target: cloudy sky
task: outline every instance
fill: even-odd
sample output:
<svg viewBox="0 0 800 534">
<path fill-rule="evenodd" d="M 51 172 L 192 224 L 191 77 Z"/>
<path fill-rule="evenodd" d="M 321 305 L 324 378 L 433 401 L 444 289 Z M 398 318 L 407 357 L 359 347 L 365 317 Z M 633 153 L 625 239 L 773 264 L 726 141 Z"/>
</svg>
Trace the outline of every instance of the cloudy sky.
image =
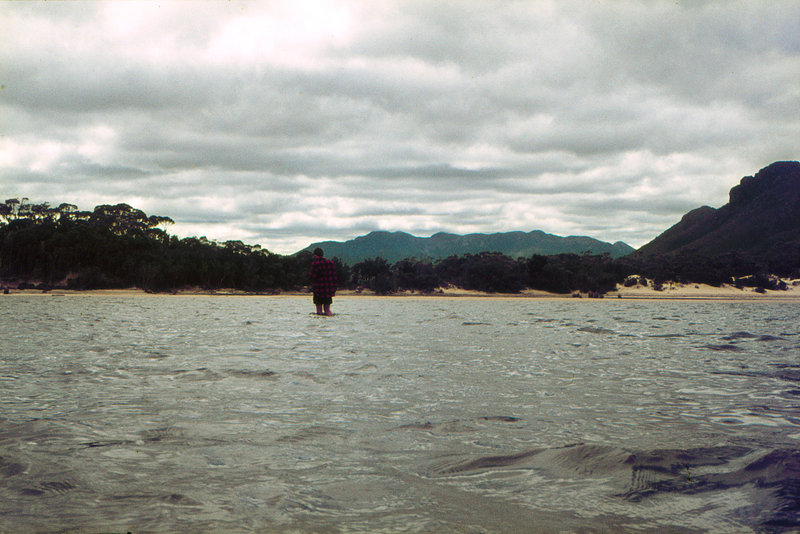
<svg viewBox="0 0 800 534">
<path fill-rule="evenodd" d="M 464 233 L 539 229 L 559 235 L 584 235 L 641 246 L 698 206 L 722 206 L 732 185 L 775 160 L 800 159 L 800 3 L 795 0 L 731 1 L 649 1 L 357 0 L 191 1 L 148 2 L 0 2 L 0 198 L 27 197 L 33 202 L 73 203 L 88 211 L 98 204 L 122 202 L 177 221 L 170 233 L 257 244 L 277 253 L 292 253 L 317 240 L 346 240 L 376 230 L 403 230 L 422 237 L 441 231 Z"/>
</svg>

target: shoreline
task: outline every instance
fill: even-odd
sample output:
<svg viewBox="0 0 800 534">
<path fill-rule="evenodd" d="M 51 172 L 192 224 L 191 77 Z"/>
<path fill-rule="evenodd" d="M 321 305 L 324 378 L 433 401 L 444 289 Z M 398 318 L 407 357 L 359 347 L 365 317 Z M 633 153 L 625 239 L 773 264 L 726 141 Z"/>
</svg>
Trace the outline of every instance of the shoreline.
<svg viewBox="0 0 800 534">
<path fill-rule="evenodd" d="M 795 280 L 790 282 L 786 290 L 758 292 L 753 288 L 738 288 L 726 285 L 719 287 L 697 284 L 670 284 L 661 291 L 642 286 L 626 287 L 618 286 L 616 290 L 607 293 L 599 298 L 582 293 L 560 294 L 528 289 L 516 294 L 488 293 L 452 288 L 441 288 L 435 292 L 427 293 L 415 291 L 404 291 L 386 295 L 378 295 L 369 290 L 338 290 L 335 299 L 366 298 L 464 299 L 487 299 L 510 300 L 526 299 L 539 300 L 654 300 L 687 301 L 789 302 L 800 303 L 800 280 Z M 210 290 L 191 288 L 173 292 L 154 293 L 135 288 L 119 289 L 78 290 L 58 289 L 47 290 L 31 289 L 10 289 L 8 294 L 0 293 L 0 298 L 19 296 L 143 296 L 165 296 L 186 297 L 201 296 L 232 297 L 270 297 L 274 298 L 297 297 L 312 297 L 309 291 L 290 291 L 271 293 L 261 293 L 230 289 Z"/>
</svg>

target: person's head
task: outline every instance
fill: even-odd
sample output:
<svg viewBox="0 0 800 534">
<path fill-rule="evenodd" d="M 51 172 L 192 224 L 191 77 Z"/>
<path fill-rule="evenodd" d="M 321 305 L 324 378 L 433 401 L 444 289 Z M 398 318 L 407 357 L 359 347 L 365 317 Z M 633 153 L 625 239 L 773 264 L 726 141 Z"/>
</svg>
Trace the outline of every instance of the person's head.
<svg viewBox="0 0 800 534">
<path fill-rule="evenodd" d="M 323 257 L 324 255 L 324 253 L 322 249 L 318 247 L 313 251 L 314 256 Z"/>
</svg>

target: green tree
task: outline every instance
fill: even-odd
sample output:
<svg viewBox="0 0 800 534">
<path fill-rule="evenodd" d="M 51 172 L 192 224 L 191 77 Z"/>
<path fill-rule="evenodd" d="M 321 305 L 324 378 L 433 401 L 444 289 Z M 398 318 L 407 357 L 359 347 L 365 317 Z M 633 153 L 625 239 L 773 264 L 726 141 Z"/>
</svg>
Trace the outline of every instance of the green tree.
<svg viewBox="0 0 800 534">
<path fill-rule="evenodd" d="M 390 266 L 386 260 L 379 257 L 372 259 L 368 259 L 355 264 L 352 268 L 353 280 L 356 285 L 365 287 L 373 291 L 377 294 L 388 294 L 397 290 Z"/>
</svg>

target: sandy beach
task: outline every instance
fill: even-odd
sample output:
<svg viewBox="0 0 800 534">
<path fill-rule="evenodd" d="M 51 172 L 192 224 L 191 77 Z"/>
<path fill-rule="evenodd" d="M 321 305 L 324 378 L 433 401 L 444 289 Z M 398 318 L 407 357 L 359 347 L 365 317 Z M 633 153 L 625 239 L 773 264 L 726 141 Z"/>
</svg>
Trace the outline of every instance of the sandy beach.
<svg viewBox="0 0 800 534">
<path fill-rule="evenodd" d="M 616 291 L 606 294 L 605 298 L 644 299 L 700 300 L 771 300 L 800 302 L 800 280 L 787 281 L 787 289 L 780 291 L 767 290 L 763 293 L 757 292 L 755 288 L 749 287 L 741 289 L 728 285 L 717 287 L 701 284 L 666 284 L 663 290 L 657 291 L 649 287 L 638 286 L 634 287 L 618 287 Z"/>
<path fill-rule="evenodd" d="M 717 287 L 701 284 L 687 284 L 667 283 L 660 291 L 640 285 L 629 287 L 617 286 L 617 290 L 606 293 L 602 299 L 698 300 L 743 301 L 783 301 L 800 303 L 800 280 L 786 280 L 787 290 L 775 291 L 767 290 L 761 293 L 750 287 L 741 289 L 728 285 Z M 449 287 L 439 289 L 431 293 L 425 293 L 414 291 L 404 291 L 386 295 L 378 295 L 368 290 L 338 290 L 336 299 L 363 298 L 473 298 L 514 299 L 535 298 L 539 299 L 600 300 L 584 293 L 560 294 L 528 289 L 516 294 L 488 293 Z M 291 291 L 275 293 L 255 293 L 232 289 L 206 290 L 191 288 L 169 293 L 150 293 L 137 288 L 74 291 L 73 290 L 55 289 L 47 291 L 32 289 L 23 290 L 11 289 L 8 294 L 0 294 L 0 298 L 24 295 L 59 296 L 72 295 L 115 296 L 136 296 L 167 295 L 180 297 L 203 296 L 256 296 L 280 298 L 284 297 L 311 296 L 307 291 Z"/>
</svg>

